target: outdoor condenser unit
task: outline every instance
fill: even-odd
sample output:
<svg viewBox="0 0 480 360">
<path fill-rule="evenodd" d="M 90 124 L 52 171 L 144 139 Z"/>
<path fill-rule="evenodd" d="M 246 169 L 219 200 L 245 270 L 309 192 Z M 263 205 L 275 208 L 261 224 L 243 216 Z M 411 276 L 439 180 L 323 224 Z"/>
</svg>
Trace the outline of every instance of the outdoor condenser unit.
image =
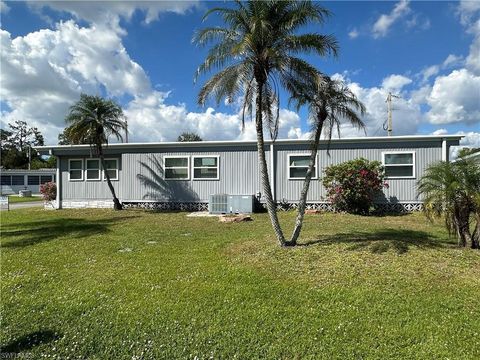
<svg viewBox="0 0 480 360">
<path fill-rule="evenodd" d="M 215 214 L 242 213 L 252 213 L 254 208 L 254 195 L 237 195 L 217 194 L 210 196 L 209 209 L 209 213 Z"/>
</svg>

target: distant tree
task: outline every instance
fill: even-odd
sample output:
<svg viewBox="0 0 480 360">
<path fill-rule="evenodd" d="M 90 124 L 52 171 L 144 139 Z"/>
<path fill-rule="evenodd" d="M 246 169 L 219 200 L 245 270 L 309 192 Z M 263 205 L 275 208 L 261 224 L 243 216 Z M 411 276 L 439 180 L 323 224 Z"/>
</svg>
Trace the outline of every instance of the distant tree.
<svg viewBox="0 0 480 360">
<path fill-rule="evenodd" d="M 480 148 L 470 148 L 466 147 L 459 150 L 458 155 L 459 158 L 470 155 L 475 153 L 480 152 Z"/>
<path fill-rule="evenodd" d="M 32 147 L 44 145 L 44 137 L 36 127 L 31 127 L 24 121 L 17 120 L 12 123 L 8 123 L 10 130 L 6 130 L 2 129 L 0 133 L 1 145 L 1 165 L 5 168 L 27 168 L 29 161 L 29 152 L 31 161 L 37 160 L 42 161 L 41 160 L 36 152 L 31 150 Z"/>
<path fill-rule="evenodd" d="M 177 141 L 182 142 L 203 141 L 203 140 L 198 134 L 191 132 L 183 132 L 182 134 L 178 136 Z"/>
<path fill-rule="evenodd" d="M 443 217 L 447 228 L 450 233 L 456 235 L 458 241 L 458 245 L 464 247 L 470 242 L 472 248 L 479 248 L 480 236 L 480 167 L 473 161 L 468 159 L 462 160 L 454 162 L 439 162 L 428 167 L 418 184 L 418 191 L 424 198 L 423 202 L 426 215 L 430 219 Z M 476 223 L 474 230 L 471 232 L 472 224 L 472 217 Z"/>
<path fill-rule="evenodd" d="M 43 136 L 40 132 L 36 127 L 31 127 L 24 121 L 17 120 L 9 124 L 11 134 L 10 139 L 11 144 L 16 147 L 20 151 L 25 152 L 28 147 L 37 146 L 44 146 L 44 140 Z"/>
<path fill-rule="evenodd" d="M 104 146 L 108 145 L 109 137 L 112 136 L 119 140 L 123 140 L 122 134 L 126 128 L 122 107 L 112 100 L 104 99 L 99 96 L 94 96 L 81 94 L 79 101 L 70 108 L 65 120 L 69 126 L 68 137 L 75 143 L 81 143 L 84 141 L 88 141 L 100 159 L 103 168 L 106 169 L 104 150 Z M 115 210 L 121 210 L 122 206 L 115 193 L 108 171 L 104 171 L 106 180 L 113 197 L 114 207 Z"/>
</svg>

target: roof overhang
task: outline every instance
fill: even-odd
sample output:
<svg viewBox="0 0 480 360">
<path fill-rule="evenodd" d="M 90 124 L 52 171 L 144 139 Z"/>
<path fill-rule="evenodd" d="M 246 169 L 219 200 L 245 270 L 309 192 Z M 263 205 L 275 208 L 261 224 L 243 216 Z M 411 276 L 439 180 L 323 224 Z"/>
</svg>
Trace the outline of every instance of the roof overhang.
<svg viewBox="0 0 480 360">
<path fill-rule="evenodd" d="M 232 141 L 204 141 L 182 142 L 159 142 L 125 143 L 112 143 L 108 144 L 108 149 L 123 150 L 129 150 L 145 148 L 151 149 L 154 148 L 165 148 L 180 147 L 184 148 L 195 147 L 220 146 L 252 146 L 257 144 L 256 140 L 243 141 L 236 140 Z M 329 140 L 333 144 L 364 143 L 401 142 L 432 141 L 440 141 L 444 140 L 453 141 L 458 141 L 465 136 L 459 135 L 415 135 L 413 136 L 400 136 L 364 137 L 338 138 Z M 34 148 L 42 155 L 55 155 L 55 151 L 84 150 L 91 150 L 91 145 L 48 145 L 46 146 L 38 146 Z M 299 144 L 308 145 L 312 141 L 308 139 L 278 139 L 275 141 L 269 140 L 265 140 L 265 145 L 275 144 L 284 145 L 290 145 Z M 320 140 L 321 145 L 328 143 L 328 140 Z"/>
</svg>

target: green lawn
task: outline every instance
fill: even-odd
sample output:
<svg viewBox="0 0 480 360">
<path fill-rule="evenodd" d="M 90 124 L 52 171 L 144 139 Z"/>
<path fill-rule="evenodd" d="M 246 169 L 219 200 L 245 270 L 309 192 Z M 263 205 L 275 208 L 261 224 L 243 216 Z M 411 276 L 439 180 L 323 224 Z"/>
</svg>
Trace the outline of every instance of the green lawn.
<svg viewBox="0 0 480 360">
<path fill-rule="evenodd" d="M 39 209 L 26 209 L 1 213 L 1 343 L 3 352 L 23 352 L 31 358 L 49 357 L 63 359 L 138 359 L 211 358 L 234 359 L 480 359 L 480 251 L 456 248 L 440 224 L 432 226 L 420 214 L 391 217 L 368 217 L 328 214 L 307 216 L 303 240 L 310 245 L 281 250 L 275 243 L 266 214 L 255 214 L 253 222 L 221 224 L 214 218 L 187 218 L 184 213 L 149 213 L 140 211 L 80 210 L 47 211 Z M 286 228 L 292 229 L 294 213 L 281 213 L 280 217 Z"/>
<path fill-rule="evenodd" d="M 9 195 L 9 203 L 19 203 L 37 201 L 43 201 L 43 198 L 40 196 L 22 197 L 17 196 L 19 195 Z"/>
</svg>

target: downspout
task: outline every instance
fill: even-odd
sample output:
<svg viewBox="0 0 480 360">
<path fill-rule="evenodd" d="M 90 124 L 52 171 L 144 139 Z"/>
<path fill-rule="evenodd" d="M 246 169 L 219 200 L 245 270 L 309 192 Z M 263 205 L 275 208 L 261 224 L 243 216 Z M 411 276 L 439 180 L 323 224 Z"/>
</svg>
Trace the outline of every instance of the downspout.
<svg viewBox="0 0 480 360">
<path fill-rule="evenodd" d="M 270 178 L 270 185 L 271 187 L 273 200 L 276 201 L 276 188 L 275 184 L 276 182 L 276 178 L 275 174 L 276 172 L 274 158 L 274 144 L 273 141 L 270 145 L 270 173 L 271 171 Z"/>
<path fill-rule="evenodd" d="M 449 157 L 448 154 L 448 149 L 447 142 L 445 138 L 443 138 L 442 141 L 442 161 L 447 162 Z"/>
<path fill-rule="evenodd" d="M 55 207 L 56 209 L 60 209 L 62 208 L 61 199 L 61 189 L 62 185 L 61 170 L 61 160 L 59 156 L 57 156 L 56 180 L 56 196 Z M 53 157 L 53 152 L 51 149 L 51 154 Z"/>
</svg>

